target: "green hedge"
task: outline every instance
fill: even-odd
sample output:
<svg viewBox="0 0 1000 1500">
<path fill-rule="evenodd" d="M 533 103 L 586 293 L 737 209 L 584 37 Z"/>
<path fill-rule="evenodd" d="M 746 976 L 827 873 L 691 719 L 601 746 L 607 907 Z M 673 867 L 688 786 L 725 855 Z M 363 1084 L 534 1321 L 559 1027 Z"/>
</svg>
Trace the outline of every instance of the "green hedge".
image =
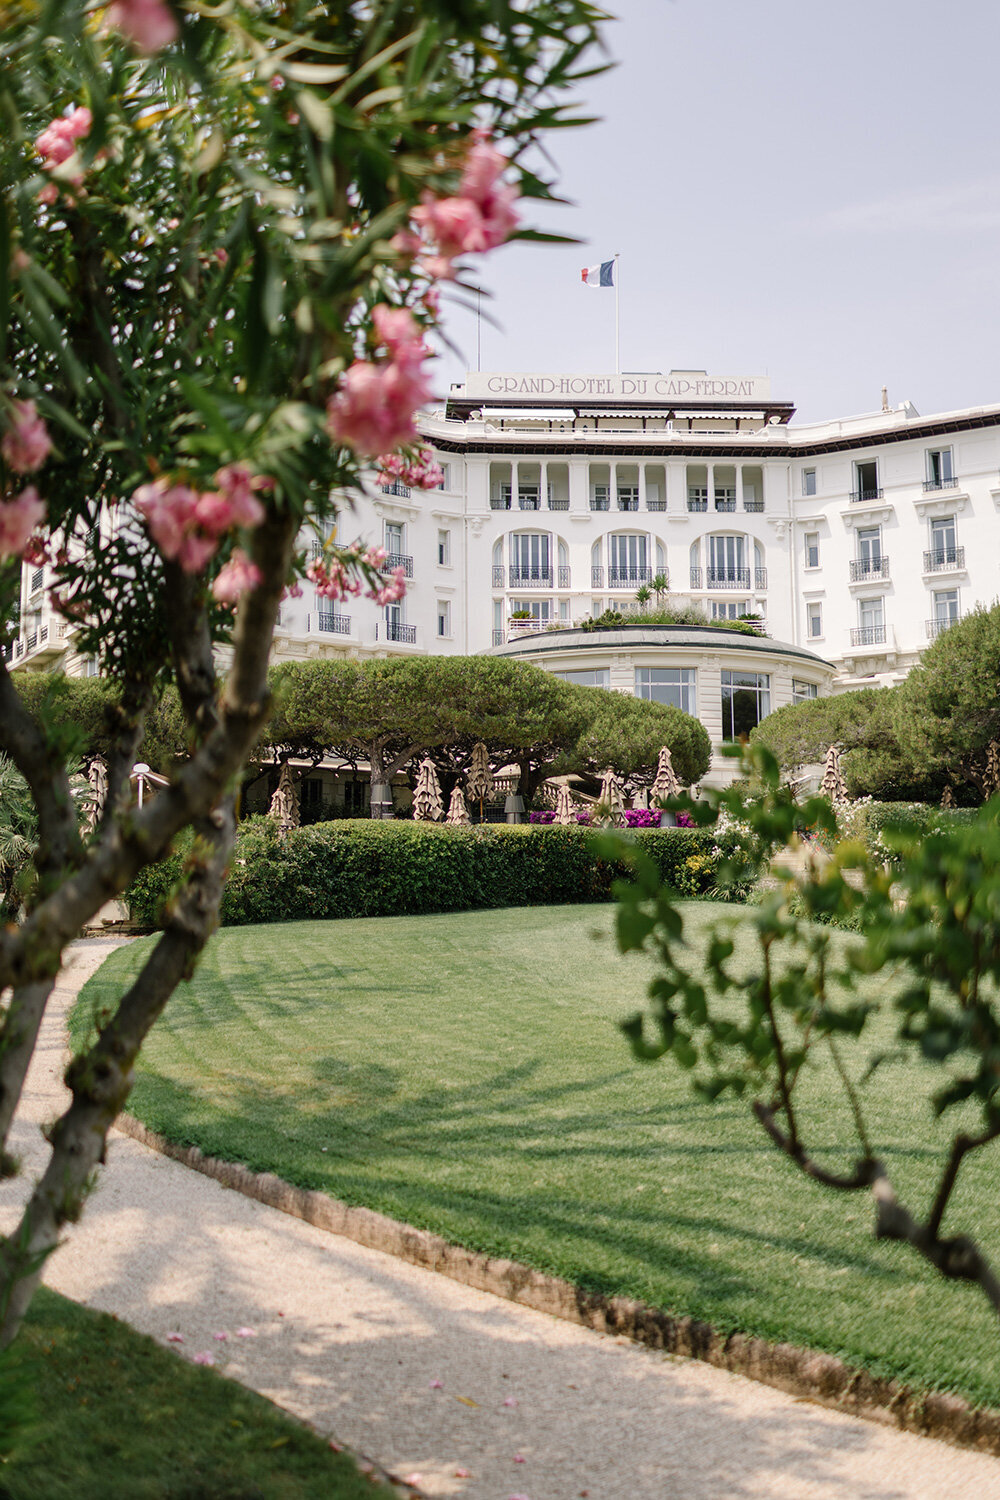
<svg viewBox="0 0 1000 1500">
<path fill-rule="evenodd" d="M 862 800 L 838 810 L 838 824 L 841 835 L 859 839 L 873 857 L 896 864 L 902 857 L 880 837 L 885 827 L 896 827 L 922 836 L 976 818 L 979 808 L 945 809 L 930 803 L 900 803 Z"/>
<path fill-rule="evenodd" d="M 269 817 L 250 818 L 241 828 L 220 913 L 224 926 L 282 921 L 415 914 L 493 907 L 594 902 L 610 900 L 612 881 L 628 871 L 595 851 L 593 833 L 577 827 L 487 826 L 461 829 L 394 821 L 343 820 L 294 830 L 282 841 Z M 631 836 L 653 857 L 665 881 L 685 895 L 715 893 L 719 860 L 735 851 L 735 838 L 698 829 L 635 830 Z M 141 874 L 127 893 L 133 921 L 146 928 L 159 925 L 161 908 L 180 875 L 184 856 L 178 853 Z"/>
</svg>

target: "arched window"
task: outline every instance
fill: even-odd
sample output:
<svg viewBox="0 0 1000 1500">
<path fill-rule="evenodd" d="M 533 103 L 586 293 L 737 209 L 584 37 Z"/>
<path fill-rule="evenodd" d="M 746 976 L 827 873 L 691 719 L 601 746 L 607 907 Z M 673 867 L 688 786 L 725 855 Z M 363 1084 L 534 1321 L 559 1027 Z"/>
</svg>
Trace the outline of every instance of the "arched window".
<svg viewBox="0 0 1000 1500">
<path fill-rule="evenodd" d="M 551 539 L 549 533 L 519 532 L 509 534 L 510 589 L 526 587 L 552 587 L 552 562 Z"/>
<path fill-rule="evenodd" d="M 708 588 L 750 588 L 750 572 L 747 560 L 745 537 L 737 534 L 710 534 L 708 538 L 708 563 L 706 580 Z"/>
<path fill-rule="evenodd" d="M 609 588 L 635 588 L 650 581 L 652 571 L 649 562 L 649 539 L 645 533 L 612 533 L 609 537 Z"/>
</svg>

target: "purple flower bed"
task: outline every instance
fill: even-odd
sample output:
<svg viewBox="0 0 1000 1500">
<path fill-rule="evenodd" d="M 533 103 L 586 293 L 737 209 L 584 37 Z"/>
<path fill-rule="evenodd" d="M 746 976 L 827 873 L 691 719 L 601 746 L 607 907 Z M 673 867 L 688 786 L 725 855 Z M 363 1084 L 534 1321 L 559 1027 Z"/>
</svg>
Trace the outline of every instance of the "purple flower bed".
<svg viewBox="0 0 1000 1500">
<path fill-rule="evenodd" d="M 633 828 L 658 828 L 660 824 L 660 815 L 658 810 L 632 809 L 624 811 L 626 826 Z M 549 825 L 554 822 L 555 812 L 551 810 L 529 812 L 529 823 L 535 825 Z M 676 826 L 690 828 L 695 826 L 692 818 L 686 812 L 678 812 L 676 816 Z M 585 810 L 576 814 L 576 821 L 583 825 L 589 825 L 591 821 L 590 810 Z"/>
</svg>

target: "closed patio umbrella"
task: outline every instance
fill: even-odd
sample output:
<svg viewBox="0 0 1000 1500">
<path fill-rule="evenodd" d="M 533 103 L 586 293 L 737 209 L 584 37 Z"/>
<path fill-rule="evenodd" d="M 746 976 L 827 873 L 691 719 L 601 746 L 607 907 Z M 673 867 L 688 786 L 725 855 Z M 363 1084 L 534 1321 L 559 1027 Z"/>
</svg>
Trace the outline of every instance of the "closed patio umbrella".
<svg viewBox="0 0 1000 1500">
<path fill-rule="evenodd" d="M 625 826 L 624 804 L 620 782 L 613 769 L 609 768 L 603 775 L 599 802 L 603 811 L 603 822 L 616 826 Z"/>
<path fill-rule="evenodd" d="M 454 827 L 471 825 L 471 819 L 468 812 L 461 787 L 456 785 L 452 792 L 448 812 L 445 820 L 448 825 Z"/>
<path fill-rule="evenodd" d="M 420 763 L 413 803 L 414 820 L 423 821 L 440 821 L 444 815 L 443 797 L 433 762 L 428 756 Z"/>
</svg>

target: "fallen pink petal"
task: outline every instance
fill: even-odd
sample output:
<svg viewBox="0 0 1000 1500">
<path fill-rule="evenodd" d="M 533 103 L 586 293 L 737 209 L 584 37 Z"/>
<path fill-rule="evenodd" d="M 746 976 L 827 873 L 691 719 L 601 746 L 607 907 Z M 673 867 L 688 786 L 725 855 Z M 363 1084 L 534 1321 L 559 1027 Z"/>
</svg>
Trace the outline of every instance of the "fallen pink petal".
<svg viewBox="0 0 1000 1500">
<path fill-rule="evenodd" d="M 240 1327 L 235 1331 L 235 1336 L 242 1339 L 251 1338 L 255 1338 L 257 1334 L 255 1329 L 248 1327 Z"/>
<path fill-rule="evenodd" d="M 203 1351 L 193 1355 L 193 1363 L 205 1366 L 214 1366 L 215 1362 L 214 1356 L 209 1351 Z"/>
<path fill-rule="evenodd" d="M 226 1331 L 221 1331 L 214 1333 L 213 1338 L 217 1341 L 223 1342 L 228 1340 L 229 1336 Z"/>
<path fill-rule="evenodd" d="M 439 1379 L 432 1379 L 429 1384 L 429 1389 L 443 1389 L 443 1382 Z"/>
<path fill-rule="evenodd" d="M 466 1478 L 471 1477 L 471 1471 L 463 1467 L 457 1467 L 455 1470 L 455 1477 L 462 1478 Z"/>
<path fill-rule="evenodd" d="M 417 1486 L 422 1482 L 422 1475 L 418 1473 L 413 1473 L 405 1477 L 404 1482 L 406 1485 Z"/>
<path fill-rule="evenodd" d="M 178 1332 L 171 1332 L 166 1335 L 166 1341 L 179 1344 L 184 1342 L 184 1336 Z"/>
<path fill-rule="evenodd" d="M 517 1398 L 509 1397 L 503 1401 L 503 1406 L 509 1408 L 515 1408 L 519 1405 Z"/>
<path fill-rule="evenodd" d="M 522 1464 L 526 1462 L 526 1460 L 524 1456 L 518 1453 L 513 1456 L 513 1462 L 518 1464 Z"/>
</svg>

